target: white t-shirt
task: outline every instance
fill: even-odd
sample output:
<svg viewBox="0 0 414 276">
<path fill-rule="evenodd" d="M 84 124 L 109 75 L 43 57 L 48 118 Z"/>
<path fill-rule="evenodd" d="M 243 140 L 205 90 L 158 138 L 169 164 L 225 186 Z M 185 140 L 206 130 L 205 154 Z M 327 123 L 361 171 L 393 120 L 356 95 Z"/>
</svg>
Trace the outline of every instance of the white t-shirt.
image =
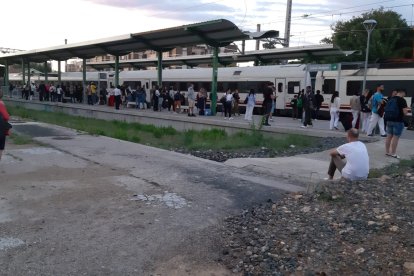
<svg viewBox="0 0 414 276">
<path fill-rule="evenodd" d="M 366 146 L 362 142 L 358 141 L 347 143 L 337 148 L 338 153 L 345 156 L 347 161 L 345 166 L 342 171 L 342 176 L 347 179 L 352 180 L 358 180 L 367 179 L 369 171 L 369 158 Z"/>
</svg>

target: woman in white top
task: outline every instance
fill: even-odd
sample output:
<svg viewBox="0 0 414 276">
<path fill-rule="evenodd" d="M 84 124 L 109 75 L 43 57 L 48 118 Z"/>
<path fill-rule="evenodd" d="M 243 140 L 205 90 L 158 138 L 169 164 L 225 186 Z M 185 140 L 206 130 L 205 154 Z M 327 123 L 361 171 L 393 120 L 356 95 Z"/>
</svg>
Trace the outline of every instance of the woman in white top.
<svg viewBox="0 0 414 276">
<path fill-rule="evenodd" d="M 330 120 L 330 130 L 334 130 L 332 129 L 338 130 L 339 115 L 340 107 L 340 100 L 338 91 L 335 91 L 332 96 L 331 100 L 329 104 L 330 114 L 331 119 Z"/>
<path fill-rule="evenodd" d="M 247 103 L 246 107 L 245 120 L 252 121 L 252 116 L 254 108 L 256 101 L 255 97 L 255 93 L 254 89 L 250 89 L 250 91 L 247 97 Z"/>
</svg>

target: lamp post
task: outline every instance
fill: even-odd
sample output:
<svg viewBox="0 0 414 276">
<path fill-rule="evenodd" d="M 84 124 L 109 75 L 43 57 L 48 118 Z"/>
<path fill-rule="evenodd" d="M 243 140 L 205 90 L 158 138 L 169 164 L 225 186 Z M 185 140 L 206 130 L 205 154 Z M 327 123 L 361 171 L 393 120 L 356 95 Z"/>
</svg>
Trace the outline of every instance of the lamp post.
<svg viewBox="0 0 414 276">
<path fill-rule="evenodd" d="M 363 21 L 363 24 L 368 34 L 366 52 L 365 65 L 364 76 L 362 94 L 365 90 L 366 86 L 366 80 L 367 70 L 369 51 L 370 41 L 370 37 L 373 30 L 377 24 L 377 21 L 372 19 L 371 19 Z"/>
</svg>

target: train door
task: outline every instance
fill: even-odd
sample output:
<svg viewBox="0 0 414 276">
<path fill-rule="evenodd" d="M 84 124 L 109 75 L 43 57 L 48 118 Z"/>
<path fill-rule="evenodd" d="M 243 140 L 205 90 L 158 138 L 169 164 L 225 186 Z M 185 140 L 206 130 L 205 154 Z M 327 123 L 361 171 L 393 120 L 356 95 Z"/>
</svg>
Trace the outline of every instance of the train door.
<svg viewBox="0 0 414 276">
<path fill-rule="evenodd" d="M 286 84 L 286 78 L 276 78 L 275 82 L 276 94 L 277 97 L 276 102 L 276 109 L 285 109 L 286 97 L 287 93 L 285 92 L 287 91 Z"/>
</svg>

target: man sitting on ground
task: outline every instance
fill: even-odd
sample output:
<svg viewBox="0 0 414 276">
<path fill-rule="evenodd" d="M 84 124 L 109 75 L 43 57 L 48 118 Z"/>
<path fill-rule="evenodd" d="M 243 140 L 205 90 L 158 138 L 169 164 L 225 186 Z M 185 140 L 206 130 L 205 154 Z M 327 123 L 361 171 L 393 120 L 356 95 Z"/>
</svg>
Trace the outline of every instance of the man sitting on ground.
<svg viewBox="0 0 414 276">
<path fill-rule="evenodd" d="M 358 141 L 359 132 L 356 128 L 351 128 L 347 133 L 347 137 L 348 143 L 344 144 L 330 152 L 331 160 L 329 167 L 328 173 L 329 179 L 333 179 L 336 169 L 340 171 L 343 178 L 351 181 L 367 179 L 369 171 L 369 158 L 366 146 L 362 142 Z M 346 161 L 344 160 L 346 157 Z"/>
</svg>

